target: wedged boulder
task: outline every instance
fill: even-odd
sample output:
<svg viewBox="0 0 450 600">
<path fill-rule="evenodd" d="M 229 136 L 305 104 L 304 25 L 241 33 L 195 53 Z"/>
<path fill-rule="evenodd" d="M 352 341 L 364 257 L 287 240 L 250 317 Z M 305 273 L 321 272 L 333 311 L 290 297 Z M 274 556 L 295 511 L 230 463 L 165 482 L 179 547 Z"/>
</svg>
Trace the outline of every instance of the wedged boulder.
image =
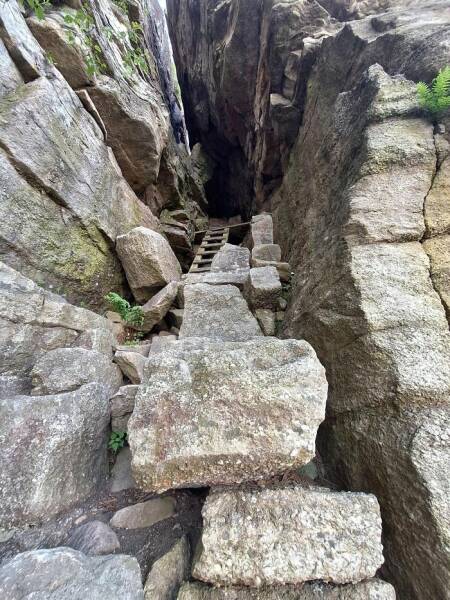
<svg viewBox="0 0 450 600">
<path fill-rule="evenodd" d="M 140 302 L 145 302 L 157 291 L 172 281 L 179 281 L 181 274 L 181 267 L 167 240 L 161 234 L 145 227 L 136 227 L 124 235 L 116 237 L 116 248 L 135 298 Z"/>
<path fill-rule="evenodd" d="M 112 363 L 110 358 L 98 352 L 81 348 L 60 348 L 48 352 L 36 362 L 31 372 L 31 376 L 33 385 L 32 394 L 39 395 L 53 394 L 74 390 L 84 384 L 95 382 L 103 385 L 110 396 L 118 390 L 122 383 L 122 374 L 118 366 Z"/>
<path fill-rule="evenodd" d="M 189 540 L 184 535 L 169 551 L 154 563 L 147 577 L 144 588 L 144 592 L 145 600 L 175 600 L 180 584 L 189 578 L 190 556 Z"/>
<path fill-rule="evenodd" d="M 159 492 L 170 488 L 207 486 L 223 483 L 229 484 L 269 476 L 306 463 L 314 456 L 317 429 L 324 416 L 327 388 L 325 373 L 312 348 L 304 341 L 260 337 L 247 342 L 228 342 L 194 338 L 174 342 L 157 354 L 150 353 L 142 384 L 138 390 L 134 412 L 128 424 L 128 436 L 133 458 L 132 464 L 134 476 L 140 488 Z"/>
<path fill-rule="evenodd" d="M 276 268 L 280 279 L 283 282 L 289 282 L 291 275 L 291 268 L 289 263 L 283 262 L 262 260 L 257 258 L 251 258 L 251 264 L 253 268 L 268 267 L 272 266 Z"/>
<path fill-rule="evenodd" d="M 52 10 L 51 12 L 46 11 L 45 18 L 39 19 L 35 16 L 28 17 L 26 21 L 33 35 L 41 46 L 45 51 L 47 55 L 52 57 L 56 68 L 60 71 L 66 80 L 73 89 L 79 89 L 93 84 L 95 77 L 88 74 L 86 61 L 82 52 L 89 52 L 80 36 L 78 43 L 69 43 L 69 31 L 73 33 L 73 28 L 67 25 L 64 21 L 64 17 L 63 13 Z M 65 14 L 74 15 L 75 11 L 65 8 Z"/>
<path fill-rule="evenodd" d="M 237 287 L 230 285 L 215 286 L 201 283 L 203 284 L 185 285 L 184 290 L 184 312 L 183 321 L 180 331 L 180 338 L 193 337 L 200 337 L 230 341 L 243 341 L 263 334 L 255 318 L 251 313 L 245 300 Z"/>
<path fill-rule="evenodd" d="M 110 522 L 111 526 L 118 529 L 137 529 L 149 527 L 162 520 L 169 518 L 175 514 L 175 500 L 168 496 L 161 498 L 156 498 L 140 503 L 135 504 L 121 509 L 115 513 Z"/>
<path fill-rule="evenodd" d="M 120 543 L 118 538 L 114 531 L 105 523 L 101 521 L 91 521 L 77 527 L 71 532 L 66 544 L 69 547 L 91 556 L 111 554 L 120 549 Z"/>
<path fill-rule="evenodd" d="M 115 335 L 110 330 L 106 329 L 95 328 L 86 330 L 79 335 L 76 341 L 76 347 L 83 348 L 101 353 L 111 358 L 113 354 L 113 349 L 116 345 Z"/>
<path fill-rule="evenodd" d="M 251 223 L 251 239 L 253 247 L 265 244 L 273 244 L 273 222 L 271 214 L 261 214 L 253 217 Z"/>
<path fill-rule="evenodd" d="M 111 470 L 110 486 L 110 490 L 113 494 L 126 489 L 135 488 L 135 482 L 132 475 L 131 466 L 131 454 L 130 449 L 128 446 L 121 449 L 117 455 L 115 462 Z"/>
<path fill-rule="evenodd" d="M 120 368 L 124 375 L 134 384 L 140 384 L 142 380 L 144 367 L 147 361 L 147 358 L 138 352 L 126 351 L 117 351 L 114 356 L 114 360 Z"/>
<path fill-rule="evenodd" d="M 276 329 L 276 314 L 272 310 L 268 309 L 255 309 L 255 315 L 262 330 L 265 336 L 274 336 Z"/>
<path fill-rule="evenodd" d="M 276 489 L 216 491 L 208 496 L 202 511 L 204 525 L 200 554 L 193 570 L 193 577 L 218 585 L 245 585 L 256 588 L 262 585 L 295 584 L 313 580 L 323 580 L 335 583 L 354 583 L 373 577 L 383 562 L 381 538 L 381 517 L 377 499 L 373 495 L 349 492 L 334 492 L 326 488 L 305 488 L 295 486 Z"/>
<path fill-rule="evenodd" d="M 166 315 L 177 295 L 178 287 L 178 281 L 172 281 L 142 306 L 144 318 L 143 324 L 138 328 L 145 332 L 150 332 L 156 324 L 158 324 Z"/>
<path fill-rule="evenodd" d="M 126 555 L 88 556 L 70 548 L 63 547 L 46 550 L 35 550 L 19 554 L 0 568 L 0 595 L 7 600 L 22 600 L 31 594 L 43 600 L 101 600 L 144 600 L 139 564 L 135 558 Z"/>
<path fill-rule="evenodd" d="M 181 587 L 177 600 L 396 600 L 395 589 L 387 582 L 375 578 L 361 583 L 338 586 L 322 583 L 306 583 L 300 586 L 273 586 L 255 589 L 244 587 L 228 587 L 222 588 L 214 587 L 201 583 L 185 583 Z"/>
<path fill-rule="evenodd" d="M 278 306 L 278 302 L 281 294 L 282 288 L 279 276 L 276 268 L 272 266 L 254 268 L 250 269 L 249 279 L 244 287 L 244 295 L 253 309 L 276 309 Z"/>
<path fill-rule="evenodd" d="M 253 260 L 262 260 L 272 262 L 281 262 L 281 247 L 277 244 L 260 244 L 257 246 L 253 247 L 251 255 Z"/>
<path fill-rule="evenodd" d="M 105 479 L 107 472 L 107 443 L 109 420 L 108 390 L 100 384 L 93 383 L 82 386 L 75 391 L 55 395 L 41 396 L 16 396 L 0 401 L 0 451 L 4 462 L 0 475 L 0 527 L 20 526 L 48 519 L 89 497 Z"/>
<path fill-rule="evenodd" d="M 121 387 L 115 395 L 110 399 L 111 411 L 111 429 L 114 431 L 127 431 L 127 427 L 129 419 L 134 409 L 135 401 L 135 397 L 138 389 L 138 385 L 127 385 Z"/>
</svg>

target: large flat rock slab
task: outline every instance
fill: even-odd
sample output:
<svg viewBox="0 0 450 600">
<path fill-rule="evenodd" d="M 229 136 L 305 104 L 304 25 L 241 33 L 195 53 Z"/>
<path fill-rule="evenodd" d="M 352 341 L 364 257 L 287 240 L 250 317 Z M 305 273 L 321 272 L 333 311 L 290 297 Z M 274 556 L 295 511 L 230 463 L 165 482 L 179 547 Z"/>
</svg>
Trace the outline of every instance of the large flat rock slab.
<svg viewBox="0 0 450 600">
<path fill-rule="evenodd" d="M 203 509 L 203 528 L 201 551 L 193 570 L 194 577 L 217 585 L 244 585 L 252 587 L 281 584 L 296 584 L 317 579 L 340 584 L 353 583 L 373 577 L 383 562 L 380 509 L 375 496 L 361 493 L 334 492 L 325 488 L 308 489 L 297 486 L 277 489 L 217 491 L 209 495 Z"/>
<path fill-rule="evenodd" d="M 200 337 L 226 341 L 244 341 L 256 336 L 261 336 L 262 332 L 255 317 L 251 313 L 245 300 L 237 287 L 230 285 L 223 285 L 217 286 L 200 283 L 193 285 L 187 285 L 184 289 L 184 297 L 185 307 L 183 321 L 180 331 L 180 338 L 193 337 Z"/>
<path fill-rule="evenodd" d="M 309 583 L 299 586 L 277 586 L 254 589 L 246 587 L 233 587 L 219 588 L 196 582 L 183 584 L 178 595 L 178 600 L 396 600 L 395 589 L 387 582 L 375 579 L 363 582 L 339 586 L 322 583 Z"/>
<path fill-rule="evenodd" d="M 207 486 L 223 483 L 228 484 L 266 477 L 306 463 L 314 456 L 316 431 L 324 416 L 327 391 L 325 372 L 310 345 L 303 341 L 260 337 L 247 342 L 224 342 L 202 339 L 187 339 L 175 342 L 158 354 L 150 354 L 144 373 L 144 381 L 137 394 L 134 412 L 128 424 L 129 441 L 133 457 L 133 472 L 139 488 L 158 492 L 171 488 Z"/>
<path fill-rule="evenodd" d="M 132 600 L 144 600 L 140 569 L 136 558 L 124 555 L 88 556 L 78 551 L 66 547 L 47 550 L 30 551 L 19 554 L 0 568 L 0 597 L 9 600 L 22 600 L 33 597 L 40 600 Z"/>
</svg>

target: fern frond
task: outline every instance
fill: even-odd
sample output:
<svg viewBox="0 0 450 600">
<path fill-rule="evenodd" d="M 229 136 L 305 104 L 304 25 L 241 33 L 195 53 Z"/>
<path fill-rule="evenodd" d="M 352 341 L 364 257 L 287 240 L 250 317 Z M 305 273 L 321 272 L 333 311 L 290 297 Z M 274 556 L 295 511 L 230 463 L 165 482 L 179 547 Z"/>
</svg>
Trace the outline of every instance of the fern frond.
<svg viewBox="0 0 450 600">
<path fill-rule="evenodd" d="M 450 66 L 447 66 L 440 70 L 438 74 L 433 80 L 430 86 L 423 82 L 419 82 L 417 85 L 417 93 L 420 106 L 425 109 L 435 117 L 438 117 L 440 113 L 450 108 Z"/>
<path fill-rule="evenodd" d="M 441 69 L 436 77 L 433 81 L 432 86 L 433 93 L 438 97 L 447 96 L 450 91 L 450 66 L 446 66 L 445 68 Z"/>
</svg>

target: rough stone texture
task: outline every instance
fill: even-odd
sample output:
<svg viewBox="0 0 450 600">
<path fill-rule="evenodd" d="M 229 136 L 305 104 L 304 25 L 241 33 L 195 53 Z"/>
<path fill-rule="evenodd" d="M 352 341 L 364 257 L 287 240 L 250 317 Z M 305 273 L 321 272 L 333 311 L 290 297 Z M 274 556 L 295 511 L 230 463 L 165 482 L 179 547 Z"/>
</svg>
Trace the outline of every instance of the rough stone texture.
<svg viewBox="0 0 450 600">
<path fill-rule="evenodd" d="M 217 588 L 200 583 L 186 583 L 182 585 L 177 600 L 396 600 L 395 589 L 388 583 L 375 579 L 364 582 L 339 586 L 319 583 L 307 583 L 301 586 L 277 586 L 255 589 L 240 587 Z"/>
<path fill-rule="evenodd" d="M 144 323 L 138 328 L 141 330 L 147 332 L 151 331 L 155 325 L 159 323 L 166 315 L 177 295 L 178 287 L 178 281 L 172 281 L 141 307 L 144 314 Z"/>
<path fill-rule="evenodd" d="M 149 357 L 142 385 L 137 393 L 135 409 L 128 425 L 129 441 L 133 457 L 133 472 L 139 487 L 146 490 L 161 491 L 169 488 L 206 486 L 261 478 L 307 463 L 315 453 L 315 439 L 317 428 L 324 417 L 327 387 L 324 371 L 310 346 L 302 341 L 260 337 L 248 342 L 230 342 L 201 339 L 186 339 L 173 343 L 163 351 Z"/>
<path fill-rule="evenodd" d="M 97 309 L 104 304 L 103 297 L 112 287 L 122 293 L 127 287 L 117 257 L 112 248 L 116 236 L 139 224 L 156 227 L 157 221 L 150 211 L 136 196 L 116 169 L 99 128 L 57 70 L 47 64 L 41 77 L 28 79 L 27 85 L 20 85 L 0 100 L 0 110 L 2 121 L 0 166 L 2 221 L 1 255 L 4 261 L 47 288 L 61 291 L 70 301 L 83 302 Z M 16 51 L 24 42 L 28 49 L 33 45 L 33 52 L 37 62 L 45 64 L 46 59 L 27 27 L 14 0 L 10 0 L 2 9 L 1 19 L 16 14 L 14 39 L 8 43 L 3 32 L 0 37 Z M 36 117 L 36 105 L 41 109 Z"/>
<path fill-rule="evenodd" d="M 145 600 L 176 600 L 178 590 L 182 582 L 189 578 L 190 562 L 190 549 L 188 539 L 184 535 L 173 547 L 170 551 L 163 556 L 154 563 L 146 580 L 144 588 L 144 592 Z"/>
<path fill-rule="evenodd" d="M 244 288 L 244 295 L 252 308 L 256 309 L 260 308 L 265 309 L 277 309 L 278 303 L 282 288 L 279 276 L 276 268 L 272 266 L 265 267 L 251 268 L 249 278 Z"/>
<path fill-rule="evenodd" d="M 115 353 L 114 360 L 118 365 L 126 377 L 130 380 L 132 384 L 140 384 L 142 380 L 144 367 L 148 359 L 137 352 L 127 351 L 119 351 Z"/>
<path fill-rule="evenodd" d="M 448 521 L 441 497 L 448 492 L 440 474 L 448 468 L 449 456 L 447 443 L 441 433 L 442 413 L 448 412 L 450 337 L 443 307 L 445 292 L 439 284 L 446 279 L 438 256 L 444 255 L 443 246 L 425 221 L 430 190 L 442 186 L 442 176 L 432 178 L 439 163 L 431 123 L 418 117 L 415 85 L 402 78 L 389 76 L 377 64 L 365 69 L 376 60 L 394 73 L 399 67 L 411 79 L 429 78 L 441 59 L 439 44 L 445 43 L 442 12 L 421 5 L 434 33 L 427 44 L 413 10 L 400 14 L 394 27 L 378 34 L 367 21 L 351 23 L 335 37 L 324 42 L 310 82 L 303 123 L 282 186 L 273 199 L 275 234 L 295 272 L 282 336 L 305 338 L 314 346 L 326 368 L 330 384 L 329 419 L 318 434 L 319 450 L 329 468 L 327 475 L 342 487 L 373 492 L 379 499 L 385 523 L 386 564 L 381 572 L 395 585 L 400 600 L 425 600 L 430 597 L 449 598 Z M 423 422 L 430 449 L 421 448 L 420 469 L 414 448 L 415 434 Z M 412 47 L 421 47 L 419 60 L 406 59 Z M 357 66 L 349 76 L 347 67 L 357 55 Z"/>
<path fill-rule="evenodd" d="M 181 274 L 181 268 L 177 259 L 165 238 L 160 234 L 144 227 L 137 227 L 125 235 L 117 237 L 116 244 L 117 251 L 126 273 L 128 281 L 135 297 L 140 303 L 150 299 L 154 292 L 173 281 L 179 281 Z"/>
<path fill-rule="evenodd" d="M 122 384 L 122 374 L 118 366 L 113 364 L 111 359 L 100 353 L 82 348 L 60 348 L 48 352 L 36 362 L 31 372 L 32 383 L 33 387 L 32 391 L 33 395 L 45 395 L 74 390 L 84 384 L 95 382 L 103 385 L 110 396 L 114 394 Z"/>
<path fill-rule="evenodd" d="M 185 304 L 183 321 L 180 331 L 180 338 L 193 337 L 202 337 L 227 341 L 243 341 L 262 334 L 259 325 L 251 313 L 246 302 L 237 287 L 230 285 L 215 286 L 206 284 L 197 284 L 184 286 L 184 300 Z"/>
<path fill-rule="evenodd" d="M 193 569 L 193 577 L 219 585 L 228 585 L 232 584 L 254 586 L 280 584 L 294 584 L 312 580 L 323 580 L 335 583 L 354 583 L 374 576 L 383 561 L 381 538 L 381 520 L 378 502 L 374 496 L 359 493 L 333 492 L 325 488 L 306 489 L 299 487 L 247 491 L 241 490 L 214 492 L 208 496 L 202 512 L 204 525 L 200 555 Z"/>
<path fill-rule="evenodd" d="M 251 258 L 251 264 L 253 268 L 270 267 L 276 267 L 279 277 L 282 282 L 289 282 L 291 275 L 291 268 L 289 263 L 284 262 L 268 261 L 257 259 Z"/>
<path fill-rule="evenodd" d="M 19 526 L 49 519 L 74 504 L 82 501 L 95 491 L 106 478 L 107 468 L 107 455 L 106 451 L 109 416 L 108 392 L 104 386 L 94 383 L 83 386 L 75 391 L 50 396 L 16 396 L 0 401 L 0 450 L 4 461 L 0 476 L 0 527 Z"/>
<path fill-rule="evenodd" d="M 255 309 L 255 315 L 262 330 L 265 336 L 275 336 L 275 327 L 276 317 L 275 313 L 271 310 L 265 309 Z"/>
<path fill-rule="evenodd" d="M 42 600 L 87 600 L 105 600 L 144 600 L 139 564 L 135 558 L 125 555 L 89 557 L 80 552 L 67 548 L 56 548 L 48 550 L 37 550 L 19 554 L 0 568 L 0 594 L 9 600 L 22 600 L 31 594 Z"/>
<path fill-rule="evenodd" d="M 211 272 L 231 272 L 248 271 L 250 267 L 249 265 L 250 259 L 250 253 L 247 248 L 233 245 L 226 242 L 220 249 L 214 257 L 211 264 Z"/>
<path fill-rule="evenodd" d="M 114 531 L 106 524 L 100 521 L 91 521 L 76 528 L 70 535 L 66 545 L 87 555 L 100 555 L 111 554 L 120 549 L 120 543 Z"/>
<path fill-rule="evenodd" d="M 111 429 L 114 431 L 127 431 L 128 421 L 134 409 L 135 401 L 135 397 L 138 389 L 138 385 L 127 385 L 121 387 L 115 395 L 110 399 L 111 415 Z"/>
<path fill-rule="evenodd" d="M 141 503 L 136 504 L 132 506 L 126 507 L 116 512 L 110 522 L 111 526 L 117 528 L 133 529 L 149 527 L 158 522 L 174 515 L 175 511 L 175 500 L 169 496 L 162 498 L 157 498 Z"/>
<path fill-rule="evenodd" d="M 253 260 L 262 260 L 272 262 L 281 262 L 281 247 L 277 244 L 260 244 L 260 245 L 253 247 L 251 255 Z"/>
<path fill-rule="evenodd" d="M 0 287 L 1 291 L 0 314 L 0 371 L 6 379 L 4 383 L 6 388 L 8 378 L 11 384 L 18 378 L 24 382 L 24 386 L 19 393 L 29 393 L 31 386 L 30 372 L 35 362 L 47 352 L 62 347 L 77 345 L 80 334 L 85 331 L 100 330 L 108 337 L 112 326 L 109 321 L 97 314 L 85 309 L 71 305 L 62 298 L 43 289 L 3 263 L 0 263 Z M 5 390 L 6 396 L 12 395 Z"/>
<path fill-rule="evenodd" d="M 89 329 L 81 333 L 76 340 L 76 346 L 104 354 L 108 357 L 112 358 L 113 353 L 113 349 L 116 345 L 116 341 L 114 335 L 111 331 L 104 329 L 97 328 L 95 329 Z"/>
<path fill-rule="evenodd" d="M 253 248 L 262 245 L 273 244 L 273 223 L 272 216 L 268 214 L 261 214 L 252 218 L 250 229 L 251 227 L 251 240 Z"/>
<path fill-rule="evenodd" d="M 214 257 L 211 264 L 211 271 L 203 273 L 189 273 L 183 282 L 186 285 L 197 283 L 207 283 L 211 285 L 222 285 L 229 284 L 234 285 L 242 289 L 248 279 L 250 268 L 249 262 L 250 258 L 250 254 L 247 248 L 226 243 Z"/>
<path fill-rule="evenodd" d="M 129 447 L 123 447 L 116 456 L 116 459 L 111 471 L 110 489 L 112 493 L 114 493 L 131 488 L 135 488 L 135 484 L 131 470 L 131 453 Z"/>
</svg>

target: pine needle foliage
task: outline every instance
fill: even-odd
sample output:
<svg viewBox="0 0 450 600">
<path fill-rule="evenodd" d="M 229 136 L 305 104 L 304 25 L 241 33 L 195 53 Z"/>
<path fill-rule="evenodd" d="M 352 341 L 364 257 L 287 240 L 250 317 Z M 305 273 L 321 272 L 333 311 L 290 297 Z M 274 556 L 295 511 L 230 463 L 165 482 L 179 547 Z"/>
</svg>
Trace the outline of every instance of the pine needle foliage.
<svg viewBox="0 0 450 600">
<path fill-rule="evenodd" d="M 142 326 L 144 319 L 144 314 L 142 308 L 139 306 L 132 307 L 128 301 L 115 292 L 110 292 L 104 297 L 110 305 L 122 318 L 126 322 L 133 326 L 138 327 Z"/>
<path fill-rule="evenodd" d="M 423 82 L 419 82 L 417 85 L 417 89 L 420 105 L 430 113 L 434 117 L 438 117 L 445 111 L 450 108 L 450 66 L 447 66 L 440 70 L 438 74 L 433 80 L 430 86 Z"/>
</svg>

